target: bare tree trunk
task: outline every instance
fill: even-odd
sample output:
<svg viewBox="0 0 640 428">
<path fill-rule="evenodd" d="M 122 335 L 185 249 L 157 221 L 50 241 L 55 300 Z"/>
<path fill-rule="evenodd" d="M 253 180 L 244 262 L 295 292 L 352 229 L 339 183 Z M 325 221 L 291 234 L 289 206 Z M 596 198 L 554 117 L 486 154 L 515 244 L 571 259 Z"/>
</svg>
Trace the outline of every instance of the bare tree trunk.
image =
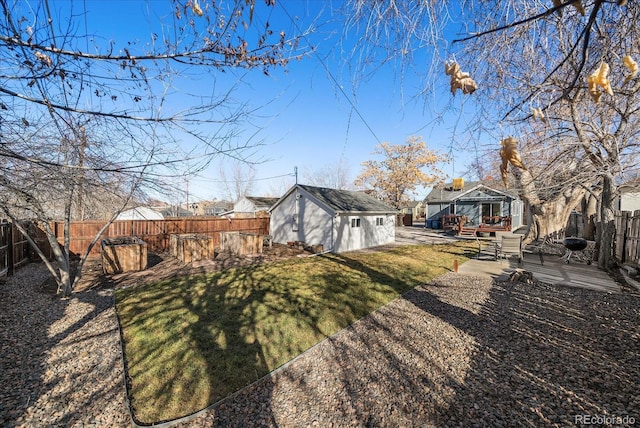
<svg viewBox="0 0 640 428">
<path fill-rule="evenodd" d="M 588 240 L 596 240 L 596 232 L 595 221 L 597 214 L 598 200 L 594 194 L 588 194 L 583 201 L 582 206 L 582 213 L 584 224 L 583 237 Z"/>
<path fill-rule="evenodd" d="M 521 185 L 521 197 L 525 202 L 529 208 L 531 219 L 531 227 L 525 241 L 543 238 L 550 235 L 564 235 L 566 226 L 572 211 L 587 192 L 582 186 L 575 186 L 557 195 L 552 199 L 544 200 L 540 197 L 531 173 L 527 170 L 519 170 L 517 176 Z"/>
<path fill-rule="evenodd" d="M 614 249 L 615 223 L 615 218 L 613 208 L 613 201 L 615 185 L 613 174 L 606 173 L 602 175 L 603 181 L 603 185 L 599 211 L 600 217 L 598 222 L 600 227 L 597 228 L 597 233 L 599 245 L 598 254 L 598 268 L 605 270 L 610 270 L 615 266 Z"/>
</svg>

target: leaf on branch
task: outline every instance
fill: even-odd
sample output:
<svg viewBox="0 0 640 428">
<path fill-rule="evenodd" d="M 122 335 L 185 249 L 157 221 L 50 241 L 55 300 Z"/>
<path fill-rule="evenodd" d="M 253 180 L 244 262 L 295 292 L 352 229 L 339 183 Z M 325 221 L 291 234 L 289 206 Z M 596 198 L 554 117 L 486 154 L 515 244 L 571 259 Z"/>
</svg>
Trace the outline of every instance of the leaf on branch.
<svg viewBox="0 0 640 428">
<path fill-rule="evenodd" d="M 198 0 L 194 0 L 192 6 L 192 10 L 194 13 L 200 17 L 204 16 L 203 15 L 203 12 L 199 5 Z"/>
<path fill-rule="evenodd" d="M 539 120 L 544 123 L 547 123 L 547 119 L 543 112 L 541 108 L 533 108 L 532 106 L 531 111 L 534 121 L 535 121 Z"/>
<path fill-rule="evenodd" d="M 585 16 L 586 12 L 585 9 L 580 0 L 578 0 L 573 3 L 572 3 L 578 12 L 579 13 L 583 16 Z"/>
<path fill-rule="evenodd" d="M 26 118 L 22 118 L 22 121 L 23 125 L 27 127 L 31 125 L 30 124 Z"/>
<path fill-rule="evenodd" d="M 53 63 L 52 62 L 51 58 L 47 55 L 41 52 L 37 51 L 35 52 L 35 56 L 40 62 L 49 67 L 51 67 Z"/>
<path fill-rule="evenodd" d="M 554 7 L 558 7 L 562 5 L 563 4 L 562 0 L 553 0 L 553 3 Z M 558 9 L 557 12 L 560 17 L 562 17 L 562 9 Z"/>
<path fill-rule="evenodd" d="M 579 13 L 583 16 L 585 16 L 586 12 L 586 11 L 580 0 L 576 0 L 572 4 L 577 11 Z M 554 7 L 558 7 L 563 5 L 564 4 L 564 0 L 553 0 L 553 3 Z M 562 9 L 558 9 L 557 11 L 558 15 L 562 17 Z"/>
<path fill-rule="evenodd" d="M 602 93 L 598 87 L 602 88 L 606 92 L 610 95 L 613 95 L 613 91 L 610 82 L 608 78 L 608 74 L 610 69 L 609 65 L 603 61 L 598 68 L 592 74 L 587 77 L 589 91 L 595 103 L 599 102 Z"/>
<path fill-rule="evenodd" d="M 507 168 L 509 163 L 515 167 L 525 170 L 527 170 L 523 163 L 517 150 L 517 140 L 511 136 L 501 141 L 501 145 L 500 156 L 502 160 L 500 168 L 502 179 L 506 187 L 508 187 L 507 174 Z"/>
<path fill-rule="evenodd" d="M 450 76 L 450 83 L 451 91 L 454 96 L 457 89 L 461 89 L 464 94 L 471 94 L 477 89 L 477 85 L 468 72 L 462 72 L 460 67 L 455 61 L 450 63 L 446 62 L 445 65 L 445 73 Z"/>
<path fill-rule="evenodd" d="M 639 71 L 639 67 L 637 62 L 633 60 L 634 59 L 628 54 L 624 56 L 622 60 L 625 67 L 629 70 L 630 74 L 627 75 L 625 79 L 625 84 L 629 82 L 632 79 L 636 77 Z"/>
</svg>

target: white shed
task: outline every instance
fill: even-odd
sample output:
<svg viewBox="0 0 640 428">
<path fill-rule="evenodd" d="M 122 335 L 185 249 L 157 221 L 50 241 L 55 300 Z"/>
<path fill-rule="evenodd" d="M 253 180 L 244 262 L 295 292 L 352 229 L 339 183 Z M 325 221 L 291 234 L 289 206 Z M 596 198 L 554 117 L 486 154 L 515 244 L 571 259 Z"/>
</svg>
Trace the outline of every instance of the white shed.
<svg viewBox="0 0 640 428">
<path fill-rule="evenodd" d="M 278 198 L 267 197 L 247 196 L 243 196 L 234 204 L 233 209 L 234 214 L 254 214 L 261 211 L 268 211 L 278 200 Z"/>
<path fill-rule="evenodd" d="M 274 242 L 283 243 L 294 241 L 300 241 L 310 245 L 322 245 L 324 250 L 337 253 L 388 244 L 395 241 L 395 217 L 398 212 L 363 192 L 339 190 L 296 184 L 281 197 L 271 209 L 270 231 Z"/>
<path fill-rule="evenodd" d="M 137 207 L 121 212 L 116 218 L 116 220 L 160 220 L 164 219 L 163 214 L 157 211 L 147 207 Z"/>
</svg>

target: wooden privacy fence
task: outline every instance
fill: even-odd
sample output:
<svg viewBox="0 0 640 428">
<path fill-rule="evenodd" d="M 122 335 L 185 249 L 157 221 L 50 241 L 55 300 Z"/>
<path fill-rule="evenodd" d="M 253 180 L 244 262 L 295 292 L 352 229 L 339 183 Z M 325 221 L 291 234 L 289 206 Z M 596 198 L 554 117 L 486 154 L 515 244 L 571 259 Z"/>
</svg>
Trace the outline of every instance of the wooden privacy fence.
<svg viewBox="0 0 640 428">
<path fill-rule="evenodd" d="M 628 211 L 621 211 L 616 212 L 615 221 L 616 231 L 615 246 L 615 255 L 618 262 L 623 263 L 640 264 L 640 210 L 637 210 L 632 213 Z"/>
<path fill-rule="evenodd" d="M 101 236 L 101 238 L 136 237 L 146 242 L 150 252 L 162 252 L 170 250 L 170 236 L 176 234 L 196 234 L 207 235 L 213 238 L 215 247 L 220 248 L 220 232 L 237 231 L 248 232 L 266 235 L 269 233 L 269 218 L 235 218 L 231 219 L 215 217 L 192 217 L 158 220 L 128 220 L 114 221 Z M 83 254 L 92 240 L 104 225 L 105 221 L 86 221 L 82 222 L 72 222 L 69 229 L 70 241 L 70 252 L 79 256 Z M 64 223 L 55 221 L 52 225 L 59 242 L 63 242 L 64 236 Z M 100 256 L 100 241 L 91 250 L 90 256 Z"/>
<path fill-rule="evenodd" d="M 30 261 L 30 248 L 27 240 L 24 236 L 13 223 L 9 223 L 5 221 L 0 221 L 0 276 L 11 276 L 18 267 Z"/>
</svg>

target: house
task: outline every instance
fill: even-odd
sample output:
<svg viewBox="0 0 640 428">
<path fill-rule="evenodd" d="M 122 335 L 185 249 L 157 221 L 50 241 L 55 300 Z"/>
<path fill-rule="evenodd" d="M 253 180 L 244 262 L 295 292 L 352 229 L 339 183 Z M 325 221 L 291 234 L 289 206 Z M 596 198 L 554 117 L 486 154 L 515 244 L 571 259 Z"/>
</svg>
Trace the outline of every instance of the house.
<svg viewBox="0 0 640 428">
<path fill-rule="evenodd" d="M 188 217 L 193 216 L 193 213 L 179 205 L 171 205 L 161 211 L 161 215 L 162 214 L 166 217 Z"/>
<path fill-rule="evenodd" d="M 271 207 L 278 201 L 279 198 L 250 196 L 242 196 L 233 206 L 233 213 L 235 217 L 254 217 L 259 213 L 264 212 L 268 212 Z"/>
<path fill-rule="evenodd" d="M 230 202 L 222 200 L 220 201 L 215 200 L 213 201 L 204 201 L 200 203 L 198 208 L 202 210 L 198 212 L 198 215 L 213 216 L 218 216 L 223 215 L 230 212 L 233 208 L 233 204 Z"/>
<path fill-rule="evenodd" d="M 424 218 L 425 214 L 425 205 L 423 201 L 409 201 L 401 210 L 401 214 L 411 214 L 413 219 L 416 220 L 422 218 Z"/>
<path fill-rule="evenodd" d="M 299 241 L 311 245 L 322 245 L 324 250 L 337 253 L 382 245 L 395 242 L 395 219 L 397 212 L 376 199 L 362 192 L 341 190 L 296 184 L 283 195 L 271 208 L 270 232 L 274 242 L 282 243 Z"/>
<path fill-rule="evenodd" d="M 160 220 L 164 219 L 163 214 L 151 208 L 145 207 L 137 207 L 135 208 L 129 209 L 119 213 L 115 220 Z"/>
<path fill-rule="evenodd" d="M 461 179 L 457 179 L 452 183 L 434 188 L 425 199 L 427 224 L 435 224 L 437 228 L 441 227 L 443 219 L 446 227 L 446 219 L 465 215 L 465 225 L 475 227 L 501 223 L 506 229 L 513 230 L 523 225 L 523 202 L 514 194 L 506 190 L 501 190 L 491 187 L 480 182 L 465 182 Z"/>
<path fill-rule="evenodd" d="M 628 211 L 633 212 L 640 209 L 640 184 L 627 184 L 619 187 L 619 195 L 616 199 L 616 209 L 622 211 Z"/>
</svg>

